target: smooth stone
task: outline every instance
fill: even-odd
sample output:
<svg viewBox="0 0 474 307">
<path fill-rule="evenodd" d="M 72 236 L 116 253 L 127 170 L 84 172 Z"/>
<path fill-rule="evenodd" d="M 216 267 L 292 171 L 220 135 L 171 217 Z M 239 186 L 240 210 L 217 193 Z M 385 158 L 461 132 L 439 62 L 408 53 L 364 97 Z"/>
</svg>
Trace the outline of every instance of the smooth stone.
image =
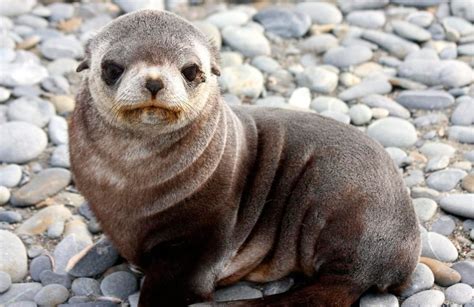
<svg viewBox="0 0 474 307">
<path fill-rule="evenodd" d="M 25 122 L 13 121 L 0 125 L 0 162 L 13 163 L 25 163 L 38 157 L 43 152 L 47 145 L 47 137 L 45 132 L 36 126 Z"/>
<path fill-rule="evenodd" d="M 447 169 L 445 170 L 437 171 L 428 176 L 426 182 L 429 187 L 442 192 L 446 192 L 451 190 L 455 188 L 456 186 L 467 174 L 465 171 L 458 169 Z"/>
<path fill-rule="evenodd" d="M 222 74 L 219 80 L 223 88 L 227 89 L 230 93 L 237 96 L 241 96 L 253 98 L 256 98 L 260 95 L 264 88 L 264 79 L 262 74 L 259 70 L 252 66 L 247 64 L 237 66 L 223 68 Z"/>
<path fill-rule="evenodd" d="M 16 60 L 15 62 L 11 63 L 2 64 L 0 67 L 0 85 L 4 85 L 10 87 L 20 86 L 25 85 L 32 85 L 40 83 L 42 80 L 48 76 L 48 72 L 46 68 L 39 64 L 37 59 L 27 59 L 25 60 Z"/>
<path fill-rule="evenodd" d="M 425 28 L 429 27 L 432 23 L 434 19 L 434 14 L 428 11 L 416 11 L 414 12 L 409 14 L 406 18 L 407 21 L 412 23 L 418 26 Z"/>
<path fill-rule="evenodd" d="M 0 222 L 4 222 L 9 224 L 13 224 L 21 222 L 23 218 L 22 217 L 20 213 L 12 211 L 1 211 L 0 214 Z"/>
<path fill-rule="evenodd" d="M 63 222 L 68 219 L 72 216 L 71 212 L 63 205 L 53 205 L 42 209 L 27 220 L 17 229 L 17 233 L 21 234 L 32 235 L 41 234 L 44 232 L 52 225 L 59 222 Z"/>
<path fill-rule="evenodd" d="M 58 222 L 56 222 L 50 225 L 47 230 L 47 237 L 53 239 L 59 238 L 62 234 L 63 234 L 65 225 L 64 222 L 60 221 Z"/>
<path fill-rule="evenodd" d="M 8 273 L 1 271 L 0 272 L 0 294 L 1 294 L 5 292 L 11 287 L 12 283 L 10 275 Z"/>
<path fill-rule="evenodd" d="M 410 282 L 408 286 L 401 294 L 401 296 L 406 297 L 412 296 L 414 294 L 429 289 L 433 286 L 434 282 L 434 276 L 432 272 L 428 266 L 422 263 L 418 263 L 413 273 L 412 273 Z"/>
<path fill-rule="evenodd" d="M 467 218 L 474 219 L 474 193 L 468 194 L 451 194 L 441 198 L 440 203 L 440 207 L 444 210 L 450 213 Z"/>
<path fill-rule="evenodd" d="M 469 302 L 473 299 L 473 295 L 474 293 L 472 288 L 470 285 L 462 283 L 458 283 L 460 284 L 453 285 L 448 288 L 445 290 L 446 300 L 450 301 L 457 304 L 465 304 Z"/>
<path fill-rule="evenodd" d="M 68 221 L 65 225 L 64 236 L 75 235 L 77 239 L 87 243 L 91 244 L 93 243 L 91 235 L 87 228 L 87 226 L 84 221 L 84 220 L 81 216 L 75 215 L 73 218 Z"/>
<path fill-rule="evenodd" d="M 275 60 L 272 58 L 268 56 L 261 55 L 256 57 L 252 60 L 251 64 L 260 70 L 266 73 L 272 73 L 277 71 L 277 70 L 281 68 L 280 64 Z"/>
<path fill-rule="evenodd" d="M 72 286 L 71 288 L 74 295 L 83 296 L 100 296 L 101 294 L 100 285 L 98 281 L 92 278 L 77 278 L 72 282 Z"/>
<path fill-rule="evenodd" d="M 456 151 L 456 149 L 450 145 L 448 144 L 441 143 L 435 142 L 427 142 L 419 149 L 421 153 L 429 158 L 432 158 L 436 156 L 444 156 L 453 157 Z"/>
<path fill-rule="evenodd" d="M 263 295 L 261 291 L 244 284 L 235 284 L 235 285 L 221 289 L 217 290 L 214 294 L 214 301 L 219 302 L 232 301 L 250 299 L 262 298 Z"/>
<path fill-rule="evenodd" d="M 50 98 L 51 104 L 52 102 L 55 107 L 57 113 L 61 114 L 68 113 L 73 111 L 75 106 L 75 102 L 74 99 L 69 96 L 63 95 L 59 95 L 57 96 L 53 96 Z"/>
<path fill-rule="evenodd" d="M 54 149 L 53 153 L 52 153 L 50 162 L 51 166 L 55 167 L 70 168 L 70 162 L 69 149 L 68 145 L 60 145 Z"/>
<path fill-rule="evenodd" d="M 51 14 L 49 18 L 54 21 L 66 20 L 72 18 L 74 15 L 74 7 L 72 4 L 64 3 L 53 3 L 48 6 L 48 8 L 51 12 Z"/>
<path fill-rule="evenodd" d="M 51 270 L 53 269 L 52 264 L 51 258 L 49 256 L 45 255 L 41 255 L 33 259 L 30 264 L 30 268 L 29 272 L 32 279 L 32 280 L 36 281 L 40 281 L 40 276 L 43 271 Z"/>
<path fill-rule="evenodd" d="M 346 103 L 334 97 L 324 96 L 320 96 L 316 98 L 311 102 L 310 108 L 320 113 L 325 112 L 323 111 L 330 110 L 335 112 L 344 113 L 348 113 L 349 109 Z"/>
<path fill-rule="evenodd" d="M 474 22 L 474 12 L 472 8 L 473 8 L 474 4 L 473 0 L 450 0 L 451 12 L 452 10 L 453 15 L 457 16 L 469 21 Z"/>
<path fill-rule="evenodd" d="M 441 216 L 441 217 L 432 223 L 431 227 L 431 231 L 447 236 L 451 235 L 455 229 L 456 225 L 452 218 L 448 216 Z"/>
<path fill-rule="evenodd" d="M 357 105 L 352 106 L 349 111 L 349 115 L 353 124 L 358 125 L 358 126 L 367 124 L 371 120 L 372 116 L 372 110 L 368 107 L 365 105 L 361 104 L 357 104 Z"/>
<path fill-rule="evenodd" d="M 383 11 L 367 10 L 361 11 L 352 11 L 346 16 L 346 20 L 349 24 L 363 28 L 372 29 L 376 29 L 381 27 L 385 24 L 386 20 L 385 15 Z"/>
<path fill-rule="evenodd" d="M 338 82 L 338 74 L 324 68 L 313 66 L 308 67 L 301 73 L 296 76 L 296 79 L 299 86 L 307 87 L 311 90 L 320 93 L 324 94 L 328 94 L 332 92 L 336 89 Z"/>
<path fill-rule="evenodd" d="M 429 232 L 422 235 L 422 249 L 421 256 L 435 259 L 440 261 L 447 262 L 451 262 L 455 261 L 458 257 L 458 252 L 456 248 L 450 240 L 444 236 L 434 232 Z"/>
<path fill-rule="evenodd" d="M 398 76 L 406 78 L 425 84 L 429 86 L 442 85 L 449 88 L 454 88 L 466 85 L 472 82 L 472 70 L 466 63 L 455 60 L 447 60 L 439 61 L 427 59 L 411 59 L 403 62 L 398 68 Z"/>
<path fill-rule="evenodd" d="M 69 289 L 71 286 L 72 280 L 71 276 L 70 276 L 66 274 L 59 274 L 54 272 L 50 270 L 44 270 L 40 275 L 40 279 L 43 286 L 49 285 L 52 284 L 58 284 L 64 286 L 64 287 Z"/>
<path fill-rule="evenodd" d="M 55 306 L 60 304 L 64 302 L 68 299 L 69 295 L 69 291 L 64 286 L 56 284 L 51 284 L 44 287 L 35 295 L 34 299 L 37 304 L 41 306 Z"/>
<path fill-rule="evenodd" d="M 10 103 L 7 114 L 11 122 L 12 121 L 22 121 L 30 123 L 35 125 L 39 127 L 43 127 L 49 122 L 51 118 L 55 113 L 54 106 L 50 102 L 43 100 L 35 98 L 19 98 Z"/>
<path fill-rule="evenodd" d="M 405 58 L 411 52 L 419 50 L 419 46 L 416 44 L 392 34 L 376 30 L 367 30 L 362 33 L 362 38 L 374 43 L 381 47 L 385 49 L 393 55 L 401 59 Z"/>
<path fill-rule="evenodd" d="M 387 5 L 389 4 L 390 0 L 337 0 L 337 3 L 340 9 L 345 13 L 358 10 L 375 9 L 383 8 Z"/>
<path fill-rule="evenodd" d="M 433 113 L 425 115 L 424 115 L 417 117 L 414 121 L 415 126 L 419 127 L 423 127 L 445 123 L 448 123 L 448 119 L 446 115 L 443 113 Z"/>
<path fill-rule="evenodd" d="M 470 174 L 463 178 L 463 179 L 461 183 L 462 188 L 468 192 L 473 193 L 474 193 L 474 174 Z"/>
<path fill-rule="evenodd" d="M 435 156 L 429 160 L 425 168 L 425 169 L 427 172 L 431 172 L 441 170 L 445 168 L 449 165 L 450 159 L 448 156 Z"/>
<path fill-rule="evenodd" d="M 391 84 L 387 80 L 379 79 L 367 79 L 356 85 L 345 90 L 338 95 L 339 98 L 345 101 L 353 100 L 374 94 L 386 94 L 391 92 L 392 88 Z"/>
<path fill-rule="evenodd" d="M 406 108 L 413 109 L 423 109 L 428 110 L 439 109 L 443 109 L 450 106 L 454 103 L 454 97 L 448 93 L 443 91 L 431 90 L 424 91 L 402 91 L 395 100 Z"/>
<path fill-rule="evenodd" d="M 8 291 L 0 295 L 0 304 L 6 304 L 4 305 L 10 304 L 15 302 L 26 301 L 33 301 L 36 294 L 42 289 L 42 285 L 39 283 L 33 283 L 16 283 L 12 284 Z"/>
<path fill-rule="evenodd" d="M 474 144 L 474 127 L 472 126 L 467 127 L 463 126 L 452 126 L 448 128 L 448 133 L 449 139 L 455 140 L 461 143 L 463 143 Z"/>
<path fill-rule="evenodd" d="M 70 86 L 68 81 L 64 76 L 58 75 L 54 75 L 48 77 L 43 80 L 42 79 L 41 86 L 42 88 L 49 93 L 61 95 L 69 94 L 70 92 Z"/>
<path fill-rule="evenodd" d="M 66 270 L 67 265 L 70 259 L 76 255 L 90 245 L 89 242 L 85 242 L 80 240 L 74 235 L 69 235 L 59 242 L 54 251 L 55 267 L 55 272 L 58 273 L 63 274 L 67 273 Z"/>
<path fill-rule="evenodd" d="M 260 32 L 250 28 L 237 27 L 233 26 L 229 26 L 222 30 L 222 35 L 224 42 L 232 48 L 240 52 L 245 56 L 250 57 L 261 55 L 271 55 L 271 49 L 270 44 L 266 37 Z"/>
<path fill-rule="evenodd" d="M 271 282 L 265 284 L 262 290 L 264 296 L 274 295 L 286 292 L 290 290 L 290 289 L 294 284 L 294 280 L 291 278 L 284 278 L 279 280 Z"/>
<path fill-rule="evenodd" d="M 349 124 L 350 122 L 350 117 L 346 114 L 330 110 L 327 110 L 322 112 L 319 114 L 325 117 L 330 118 L 345 124 Z"/>
<path fill-rule="evenodd" d="M 338 41 L 336 37 L 330 34 L 321 34 L 319 35 L 315 35 L 308 38 L 299 43 L 299 47 L 304 51 L 319 54 L 323 53 L 333 48 L 338 46 Z"/>
<path fill-rule="evenodd" d="M 418 198 L 422 197 L 429 198 L 435 200 L 437 200 L 439 197 L 440 193 L 437 191 L 429 188 L 423 187 L 413 187 L 411 190 L 411 196 L 414 198 Z"/>
<path fill-rule="evenodd" d="M 241 26 L 246 24 L 250 19 L 249 15 L 242 11 L 238 10 L 232 10 L 228 11 L 223 11 L 215 13 L 209 16 L 206 21 L 212 24 L 221 30 L 227 26 Z"/>
<path fill-rule="evenodd" d="M 438 5 L 443 1 L 441 0 L 391 0 L 391 3 L 395 3 L 396 4 L 410 6 L 421 7 L 421 8 Z"/>
<path fill-rule="evenodd" d="M 338 24 L 342 22 L 343 18 L 342 14 L 337 7 L 330 3 L 320 2 L 305 2 L 296 4 L 296 11 L 308 14 L 311 18 L 313 24 L 323 25 L 330 24 Z"/>
<path fill-rule="evenodd" d="M 115 3 L 120 6 L 121 9 L 128 13 L 138 10 L 145 9 L 156 9 L 163 10 L 165 6 L 163 0 L 132 0 L 134 1 L 126 0 L 114 0 Z"/>
<path fill-rule="evenodd" d="M 425 290 L 414 295 L 406 299 L 401 305 L 401 307 L 413 307 L 428 306 L 433 307 L 442 306 L 445 297 L 442 291 L 436 290 Z"/>
<path fill-rule="evenodd" d="M 2 0 L 2 4 L 0 7 L 0 15 L 3 16 L 11 17 L 21 15 L 30 12 L 37 2 L 36 0 Z"/>
<path fill-rule="evenodd" d="M 68 142 L 68 126 L 67 122 L 65 118 L 60 116 L 53 116 L 50 121 L 48 127 L 49 137 L 52 142 L 57 145 L 67 144 Z"/>
<path fill-rule="evenodd" d="M 395 163 L 398 167 L 402 167 L 403 165 L 407 164 L 407 154 L 402 150 L 396 147 L 387 147 L 385 149 Z"/>
<path fill-rule="evenodd" d="M 419 220 L 423 222 L 428 221 L 434 216 L 437 210 L 437 206 L 436 202 L 431 199 L 427 198 L 415 198 L 417 199 L 413 199 L 413 204 L 415 211 L 416 214 Z"/>
<path fill-rule="evenodd" d="M 39 203 L 47 198 L 56 194 L 70 184 L 71 178 L 71 173 L 67 170 L 60 168 L 51 168 L 42 171 L 31 179 L 32 180 L 15 192 L 11 200 L 12 204 L 20 207 L 32 205 Z"/>
<path fill-rule="evenodd" d="M 263 25 L 266 31 L 273 33 L 285 38 L 296 38 L 301 37 L 308 32 L 309 28 L 311 25 L 311 17 L 305 13 L 298 11 L 294 11 L 284 8 L 280 8 L 275 6 L 261 10 L 253 16 L 253 19 Z"/>
<path fill-rule="evenodd" d="M 437 260 L 425 257 L 421 257 L 420 262 L 428 266 L 433 274 L 435 279 L 435 283 L 441 286 L 445 287 L 450 286 L 457 283 L 461 280 L 461 275 L 456 271 L 452 269 L 445 264 Z"/>
<path fill-rule="evenodd" d="M 308 109 L 310 105 L 311 101 L 311 94 L 309 89 L 305 87 L 301 87 L 294 90 L 289 99 L 288 104 L 293 107 L 304 109 Z"/>
<path fill-rule="evenodd" d="M 474 43 L 469 43 L 471 44 L 466 44 L 460 45 L 457 47 L 457 51 L 460 56 L 474 56 Z"/>
<path fill-rule="evenodd" d="M 393 116 L 398 117 L 405 119 L 410 118 L 410 111 L 395 101 L 387 97 L 380 95 L 375 94 L 371 95 L 361 98 L 361 102 L 372 108 L 382 108 L 388 110 L 389 114 Z"/>
<path fill-rule="evenodd" d="M 259 106 L 268 107 L 287 108 L 287 104 L 284 98 L 280 96 L 267 96 L 267 97 L 259 99 L 255 102 L 255 105 Z"/>
<path fill-rule="evenodd" d="M 70 275 L 77 277 L 89 277 L 101 274 L 115 263 L 118 259 L 119 255 L 117 251 L 109 240 L 104 238 L 99 241 L 95 244 L 85 249 L 79 254 L 75 256 L 69 261 L 67 270 Z"/>
<path fill-rule="evenodd" d="M 399 305 L 397 297 L 395 295 L 387 293 L 368 293 L 366 294 L 365 294 L 360 298 L 359 307 L 398 307 Z"/>
<path fill-rule="evenodd" d="M 417 140 L 417 133 L 413 125 L 407 121 L 399 118 L 391 117 L 375 120 L 367 129 L 367 134 L 381 143 L 385 147 L 409 147 L 415 144 Z"/>
<path fill-rule="evenodd" d="M 451 118 L 451 122 L 455 125 L 463 125 L 468 126 L 474 123 L 474 99 L 468 96 L 462 96 L 456 100 L 458 104 L 452 114 Z"/>
<path fill-rule="evenodd" d="M 48 25 L 48 21 L 45 19 L 38 16 L 30 15 L 31 14 L 27 14 L 19 16 L 18 16 L 15 21 L 16 24 L 20 25 L 29 26 L 29 27 L 37 29 L 42 28 L 46 28 Z"/>
<path fill-rule="evenodd" d="M 453 16 L 448 16 L 442 19 L 442 23 L 447 32 L 451 30 L 452 31 L 453 30 L 459 34 L 459 36 L 465 36 L 470 35 L 474 33 L 474 26 L 469 22 L 462 18 L 457 17 Z"/>
<path fill-rule="evenodd" d="M 351 47 L 337 47 L 329 49 L 326 53 L 323 58 L 323 63 L 335 66 L 339 68 L 344 68 L 350 66 L 355 65 L 369 61 L 373 55 L 372 51 L 368 48 L 364 46 L 355 46 Z"/>
<path fill-rule="evenodd" d="M 416 25 L 406 21 L 402 20 L 393 20 L 391 23 L 393 27 L 395 33 L 406 39 L 417 42 L 423 42 L 427 41 L 431 39 L 431 33 L 428 31 Z"/>
<path fill-rule="evenodd" d="M 474 261 L 470 260 L 464 260 L 466 261 L 461 261 L 454 264 L 451 268 L 457 271 L 461 276 L 461 282 L 464 283 L 474 286 Z"/>
<path fill-rule="evenodd" d="M 0 167 L 0 186 L 8 187 L 9 188 L 16 187 L 20 182 L 22 175 L 22 171 L 21 167 L 15 164 L 11 164 L 6 166 Z"/>
<path fill-rule="evenodd" d="M 82 45 L 75 37 L 71 36 L 65 37 L 58 37 L 52 38 L 42 42 L 40 49 L 41 52 L 44 57 L 50 60 L 55 60 L 61 58 L 72 58 L 79 59 L 84 56 L 84 50 Z"/>
<path fill-rule="evenodd" d="M 0 270 L 9 274 L 11 278 L 12 282 L 20 282 L 26 275 L 28 271 L 26 250 L 23 242 L 19 239 L 17 235 L 5 230 L 0 230 L 0 246 L 2 247 L 2 251 L 0 254 Z"/>
<path fill-rule="evenodd" d="M 0 186 L 0 205 L 4 205 L 4 204 L 8 203 L 11 197 L 11 193 L 9 189 L 3 186 Z"/>
<path fill-rule="evenodd" d="M 116 297 L 124 300 L 130 295 L 134 293 L 137 289 L 137 281 L 134 275 L 128 272 L 123 271 L 119 271 L 106 276 L 102 281 L 100 285 L 100 288 L 103 294 L 107 296 Z"/>
</svg>

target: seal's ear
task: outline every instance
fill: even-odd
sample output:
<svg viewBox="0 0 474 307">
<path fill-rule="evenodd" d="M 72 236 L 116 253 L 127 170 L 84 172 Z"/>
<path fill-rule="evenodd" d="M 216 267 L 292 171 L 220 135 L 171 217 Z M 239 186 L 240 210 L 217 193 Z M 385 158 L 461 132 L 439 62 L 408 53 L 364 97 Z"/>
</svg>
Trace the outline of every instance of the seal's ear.
<svg viewBox="0 0 474 307">
<path fill-rule="evenodd" d="M 220 67 L 215 63 L 211 63 L 211 71 L 214 75 L 219 76 L 221 75 Z"/>
<path fill-rule="evenodd" d="M 85 48 L 85 55 L 84 60 L 80 63 L 76 69 L 76 72 L 80 72 L 90 67 L 90 40 L 86 43 Z"/>
</svg>

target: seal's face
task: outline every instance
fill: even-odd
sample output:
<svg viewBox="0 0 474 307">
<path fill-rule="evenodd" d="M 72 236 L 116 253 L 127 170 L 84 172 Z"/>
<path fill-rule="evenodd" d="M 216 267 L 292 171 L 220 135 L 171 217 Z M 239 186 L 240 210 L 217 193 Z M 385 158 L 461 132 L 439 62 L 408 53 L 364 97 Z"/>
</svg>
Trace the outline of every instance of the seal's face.
<svg viewBox="0 0 474 307">
<path fill-rule="evenodd" d="M 134 129 L 151 129 L 169 132 L 184 126 L 196 118 L 205 107 L 211 93 L 215 92 L 217 85 L 214 74 L 218 75 L 216 52 L 202 33 L 188 22 L 171 13 L 160 11 L 145 10 L 120 17 L 107 26 L 90 41 L 86 59 L 78 68 L 79 71 L 90 68 L 87 80 L 94 104 L 100 115 L 113 125 Z"/>
</svg>

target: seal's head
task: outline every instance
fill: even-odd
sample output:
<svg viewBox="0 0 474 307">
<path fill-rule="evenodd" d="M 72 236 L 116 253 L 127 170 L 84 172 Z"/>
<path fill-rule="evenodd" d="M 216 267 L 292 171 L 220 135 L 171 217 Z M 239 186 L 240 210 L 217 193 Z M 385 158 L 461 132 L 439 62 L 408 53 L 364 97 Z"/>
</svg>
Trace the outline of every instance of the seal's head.
<svg viewBox="0 0 474 307">
<path fill-rule="evenodd" d="M 143 130 L 151 129 L 165 133 L 178 129 L 193 121 L 204 109 L 211 95 L 216 93 L 217 83 L 215 75 L 220 75 L 217 63 L 218 51 L 202 32 L 188 22 L 172 13 L 155 10 L 144 10 L 125 15 L 113 21 L 88 42 L 85 60 L 78 67 L 77 72 L 88 69 L 86 81 L 92 97 L 93 106 L 106 121 L 115 126 L 126 129 Z"/>
</svg>

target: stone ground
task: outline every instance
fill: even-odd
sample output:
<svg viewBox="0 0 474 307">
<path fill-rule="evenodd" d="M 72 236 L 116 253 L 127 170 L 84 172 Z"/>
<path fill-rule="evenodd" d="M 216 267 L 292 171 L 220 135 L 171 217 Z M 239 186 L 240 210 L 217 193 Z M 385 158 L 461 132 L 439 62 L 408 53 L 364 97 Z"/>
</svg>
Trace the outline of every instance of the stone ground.
<svg viewBox="0 0 474 307">
<path fill-rule="evenodd" d="M 474 220 L 474 91 L 473 79 L 474 53 L 474 0 L 341 0 L 329 2 L 314 2 L 267 9 L 248 6 L 226 7 L 222 5 L 182 11 L 221 47 L 222 74 L 220 81 L 225 100 L 230 104 L 248 103 L 257 105 L 299 109 L 317 113 L 357 127 L 383 144 L 403 175 L 419 219 L 422 236 L 422 258 L 414 273 L 412 284 L 401 297 L 368 293 L 360 299 L 360 306 L 437 306 L 444 304 L 473 306 L 474 264 L 473 258 Z M 74 107 L 74 96 L 80 77 L 74 71 L 84 52 L 84 43 L 102 26 L 120 14 L 125 1 L 43 5 L 34 0 L 2 0 L 0 7 L 0 236 L 0 306 L 97 306 L 136 305 L 141 275 L 125 264 L 108 240 L 102 236 L 101 228 L 71 181 L 68 153 L 67 118 Z M 286 291 L 295 283 L 292 277 L 264 285 L 244 283 L 216 291 L 216 301 L 255 298 Z M 128 0 L 125 10 L 135 9 Z M 82 251 L 83 257 L 72 257 Z"/>
</svg>

